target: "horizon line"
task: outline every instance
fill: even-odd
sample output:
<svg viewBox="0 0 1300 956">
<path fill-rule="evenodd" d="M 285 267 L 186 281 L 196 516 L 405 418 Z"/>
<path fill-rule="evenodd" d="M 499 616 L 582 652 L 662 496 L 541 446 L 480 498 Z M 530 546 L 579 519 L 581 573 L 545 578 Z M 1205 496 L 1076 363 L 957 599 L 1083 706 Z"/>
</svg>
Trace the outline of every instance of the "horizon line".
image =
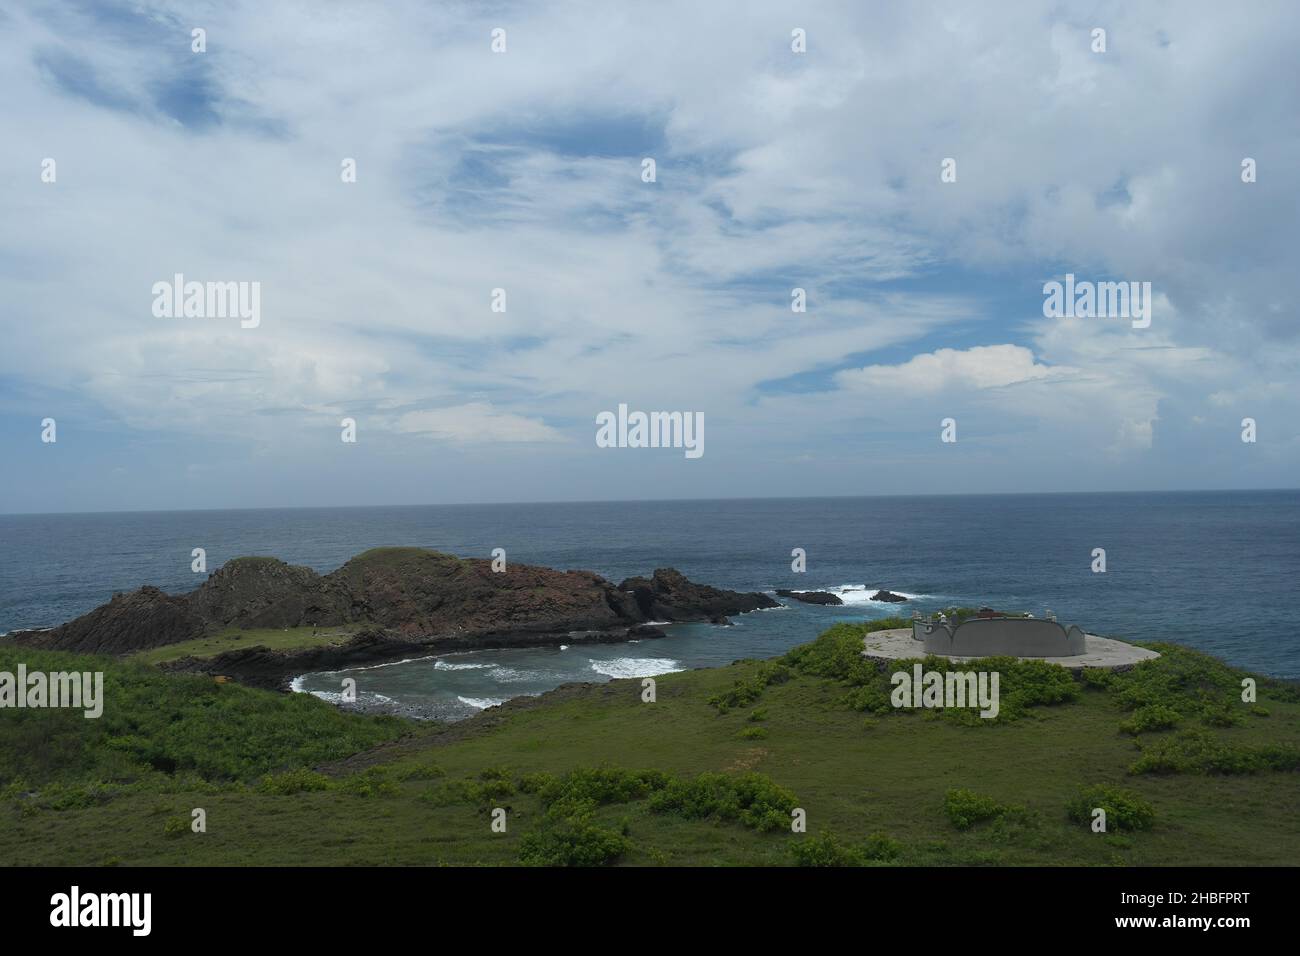
<svg viewBox="0 0 1300 956">
<path fill-rule="evenodd" d="M 435 502 L 352 505 L 278 505 L 250 507 L 147 509 L 119 509 L 95 511 L 0 512 L 0 518 L 135 514 L 164 514 L 320 510 L 354 510 L 400 508 L 437 508 L 504 507 L 547 505 L 686 503 L 702 503 L 760 501 L 801 501 L 879 499 L 1031 497 L 1079 495 L 1145 495 L 1228 494 L 1300 492 L 1300 488 L 1223 488 L 1139 489 L 1097 491 L 1047 491 L 880 494 L 843 495 L 698 497 L 624 499 L 560 499 L 521 501 L 481 501 Z"/>
</svg>

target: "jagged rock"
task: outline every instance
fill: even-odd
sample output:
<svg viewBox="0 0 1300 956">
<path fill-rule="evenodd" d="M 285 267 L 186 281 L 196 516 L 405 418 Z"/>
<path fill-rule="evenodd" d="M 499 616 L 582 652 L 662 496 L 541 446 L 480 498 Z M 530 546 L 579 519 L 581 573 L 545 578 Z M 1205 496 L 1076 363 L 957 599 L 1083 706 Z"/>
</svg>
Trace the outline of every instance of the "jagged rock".
<svg viewBox="0 0 1300 956">
<path fill-rule="evenodd" d="M 871 596 L 870 600 L 893 603 L 903 603 L 909 600 L 907 598 L 886 590 L 878 590 Z"/>
<path fill-rule="evenodd" d="M 338 626 L 349 620 L 350 603 L 346 592 L 329 576 L 322 577 L 310 568 L 292 565 L 271 557 L 245 557 L 231 560 L 214 573 L 195 591 L 188 596 L 191 608 L 206 622 L 216 628 L 233 626 L 243 628 L 281 628 L 302 625 Z"/>
<path fill-rule="evenodd" d="M 675 621 L 707 619 L 714 616 L 736 614 L 760 608 L 780 606 L 778 602 L 764 594 L 756 592 L 732 592 L 690 582 L 680 571 L 670 568 L 662 568 L 654 571 L 652 578 L 636 577 L 627 579 L 617 586 L 619 591 L 632 594 L 639 612 L 646 620 L 668 620 Z"/>
<path fill-rule="evenodd" d="M 842 605 L 843 601 L 836 595 L 829 592 L 819 591 L 808 591 L 798 592 L 787 589 L 777 589 L 776 594 L 806 603 L 822 605 Z"/>
<path fill-rule="evenodd" d="M 630 627 L 627 631 L 627 637 L 630 639 L 649 639 L 666 637 L 668 635 L 662 629 L 649 625 L 643 624 Z"/>
<path fill-rule="evenodd" d="M 595 573 L 516 564 L 496 573 L 487 559 L 467 559 L 419 548 L 383 548 L 366 551 L 326 576 L 270 557 L 239 558 L 229 562 L 189 595 L 170 596 L 151 586 L 113 598 L 109 603 L 56 629 L 12 635 L 15 642 L 51 648 L 123 654 L 191 639 L 231 628 L 285 628 L 303 626 L 371 625 L 379 635 L 351 644 L 349 653 L 382 654 L 411 645 L 447 647 L 502 646 L 567 642 L 573 632 L 589 632 L 592 640 L 616 640 L 626 635 L 661 638 L 663 632 L 645 624 L 654 620 L 699 621 L 777 604 L 765 595 L 727 591 L 692 583 L 674 569 L 657 569 L 651 578 L 630 578 L 617 587 Z M 326 657 L 342 652 L 321 649 Z"/>
<path fill-rule="evenodd" d="M 186 596 L 170 596 L 155 587 L 145 586 L 126 594 L 115 594 L 109 602 L 71 622 L 50 630 L 19 632 L 11 636 L 16 642 L 30 646 L 80 652 L 116 655 L 186 640 L 202 633 L 204 621 L 193 611 Z"/>
</svg>

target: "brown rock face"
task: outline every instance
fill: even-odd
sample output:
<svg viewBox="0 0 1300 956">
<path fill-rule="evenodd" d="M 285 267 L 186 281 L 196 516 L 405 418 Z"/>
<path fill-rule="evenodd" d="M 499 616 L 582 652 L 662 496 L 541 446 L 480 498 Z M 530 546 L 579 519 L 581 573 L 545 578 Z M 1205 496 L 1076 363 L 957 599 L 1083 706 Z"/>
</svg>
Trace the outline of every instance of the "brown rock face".
<svg viewBox="0 0 1300 956">
<path fill-rule="evenodd" d="M 563 572 L 543 567 L 508 563 L 504 572 L 492 572 L 490 560 L 468 559 L 421 549 L 393 548 L 367 552 L 328 575 L 326 579 L 352 596 L 352 619 L 370 621 L 410 635 L 554 631 L 604 628 L 628 623 L 606 599 L 610 584 L 591 572 Z"/>
<path fill-rule="evenodd" d="M 45 631 L 21 632 L 13 636 L 15 641 L 43 648 L 102 654 L 120 654 L 186 640 L 201 632 L 203 621 L 192 610 L 186 597 L 169 596 L 156 587 L 146 586 L 127 594 L 117 594 L 106 604 L 60 627 Z"/>
<path fill-rule="evenodd" d="M 337 625 L 348 621 L 349 599 L 328 577 L 322 577 L 310 568 L 289 565 L 275 558 L 247 557 L 232 560 L 215 572 L 195 591 L 188 595 L 188 601 L 196 614 L 215 629 L 228 627 L 257 628 L 292 627 L 300 624 Z"/>
<path fill-rule="evenodd" d="M 574 631 L 606 631 L 656 620 L 693 621 L 780 605 L 764 594 L 727 591 L 692 583 L 674 569 L 657 569 L 651 578 L 630 578 L 617 587 L 594 573 L 509 563 L 504 572 L 494 572 L 488 559 L 466 559 L 418 548 L 381 548 L 362 553 L 327 576 L 271 558 L 240 558 L 229 562 L 189 595 L 170 596 L 151 586 L 116 598 L 96 610 L 50 631 L 16 633 L 15 642 L 51 648 L 121 654 L 186 640 L 230 628 L 283 628 L 306 625 L 372 624 L 391 633 L 399 641 L 460 644 L 480 638 L 536 641 Z"/>
</svg>

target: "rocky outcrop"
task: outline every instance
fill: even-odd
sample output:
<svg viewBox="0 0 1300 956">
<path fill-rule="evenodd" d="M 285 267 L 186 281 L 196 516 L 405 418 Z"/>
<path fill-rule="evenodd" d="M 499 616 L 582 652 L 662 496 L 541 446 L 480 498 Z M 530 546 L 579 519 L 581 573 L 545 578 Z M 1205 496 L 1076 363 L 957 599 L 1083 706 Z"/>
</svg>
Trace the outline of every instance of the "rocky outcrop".
<svg viewBox="0 0 1300 956">
<path fill-rule="evenodd" d="M 182 641 L 201 633 L 204 621 L 191 608 L 186 597 L 170 596 L 155 587 L 146 586 L 128 594 L 115 594 L 108 603 L 60 627 L 39 631 L 19 632 L 11 636 L 17 642 L 37 647 L 89 653 L 116 655 Z"/>
<path fill-rule="evenodd" d="M 822 605 L 843 605 L 842 599 L 836 595 L 826 591 L 808 591 L 798 592 L 787 589 L 777 589 L 776 594 L 806 603 Z"/>
<path fill-rule="evenodd" d="M 875 601 L 894 603 L 903 603 L 908 601 L 908 598 L 894 593 L 887 590 L 878 590 L 871 596 L 870 600 Z"/>
<path fill-rule="evenodd" d="M 648 621 L 701 621 L 778 604 L 766 595 L 722 590 L 691 582 L 674 569 L 659 569 L 649 578 L 631 578 L 616 587 L 595 573 L 511 563 L 499 573 L 487 559 L 467 559 L 419 548 L 380 548 L 360 554 L 326 576 L 267 557 L 238 558 L 227 563 L 192 593 L 172 597 L 150 586 L 114 599 L 88 614 L 48 631 L 15 633 L 14 641 L 35 646 L 121 655 L 216 633 L 229 628 L 287 628 L 301 626 L 369 625 L 364 636 L 340 647 L 311 649 L 336 661 L 352 655 L 384 656 L 414 649 L 501 646 L 567 642 L 580 632 L 605 640 L 664 636 Z M 272 660 L 265 669 L 278 672 L 279 664 Z"/>
<path fill-rule="evenodd" d="M 779 603 L 767 595 L 757 592 L 734 592 L 692 583 L 679 571 L 669 568 L 662 568 L 654 571 L 652 578 L 636 577 L 627 579 L 618 585 L 618 591 L 631 597 L 637 614 L 647 620 L 678 621 L 708 620 L 714 617 L 742 613 L 760 608 L 779 607 Z"/>
<path fill-rule="evenodd" d="M 214 573 L 195 591 L 188 596 L 190 606 L 199 617 L 217 629 L 234 626 L 241 628 L 281 628 L 302 625 L 335 626 L 349 621 L 350 604 L 349 595 L 331 576 L 321 576 L 310 568 L 290 565 L 271 557 L 246 557 L 231 560 Z"/>
</svg>

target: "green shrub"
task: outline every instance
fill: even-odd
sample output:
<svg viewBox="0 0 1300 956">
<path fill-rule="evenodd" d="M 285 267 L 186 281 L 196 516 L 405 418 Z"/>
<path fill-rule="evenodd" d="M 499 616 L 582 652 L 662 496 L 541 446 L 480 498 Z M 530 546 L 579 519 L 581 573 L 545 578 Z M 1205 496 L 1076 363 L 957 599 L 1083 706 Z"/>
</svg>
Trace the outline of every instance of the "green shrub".
<svg viewBox="0 0 1300 956">
<path fill-rule="evenodd" d="M 560 777 L 545 774 L 533 775 L 522 782 L 529 792 L 538 794 L 544 807 L 565 812 L 564 808 L 586 805 L 594 806 L 623 803 L 641 799 L 667 785 L 670 777 L 661 771 L 653 770 L 634 771 L 617 768 L 602 767 L 598 768 L 578 768 Z"/>
<path fill-rule="evenodd" d="M 746 726 L 739 732 L 738 736 L 744 739 L 764 739 L 769 736 L 769 732 L 768 728 L 760 726 Z"/>
<path fill-rule="evenodd" d="M 902 855 L 903 849 L 902 845 L 896 841 L 882 834 L 871 834 L 867 838 L 861 850 L 863 857 L 869 861 L 892 861 L 897 859 Z"/>
<path fill-rule="evenodd" d="M 1241 706 L 1232 706 L 1219 701 L 1207 701 L 1202 705 L 1200 715 L 1202 722 L 1206 725 L 1212 727 L 1225 728 L 1239 725 L 1245 722 L 1245 708 Z"/>
<path fill-rule="evenodd" d="M 405 781 L 415 780 L 419 781 L 437 779 L 445 776 L 446 771 L 436 765 L 416 765 L 399 768 L 395 774 L 396 780 Z"/>
<path fill-rule="evenodd" d="M 910 627 L 910 622 L 900 618 L 890 618 L 862 624 L 837 623 L 810 642 L 791 649 L 781 660 L 786 664 L 804 674 L 838 680 L 854 686 L 866 686 L 880 676 L 875 664 L 862 656 L 864 635 L 877 630 Z"/>
<path fill-rule="evenodd" d="M 847 707 L 876 715 L 911 714 L 923 709 L 894 707 L 892 675 L 900 671 L 910 672 L 918 662 L 925 672 L 996 672 L 999 677 L 999 712 L 997 718 L 980 718 L 978 708 L 924 709 L 945 719 L 968 724 L 992 724 L 1022 718 L 1032 707 L 1057 705 L 1078 699 L 1081 687 L 1069 670 L 1040 660 L 1023 660 L 1012 657 L 992 657 L 958 663 L 936 655 L 890 662 L 888 668 L 862 657 L 864 635 L 883 628 L 910 627 L 910 621 L 894 618 L 864 624 L 837 623 L 812 642 L 792 649 L 782 660 L 802 673 L 828 678 L 848 684 L 851 689 L 843 701 Z M 954 608 L 954 613 L 968 611 Z"/>
<path fill-rule="evenodd" d="M 410 725 L 401 719 L 346 713 L 309 694 L 281 694 L 230 683 L 218 684 L 209 676 L 168 674 L 153 667 L 101 657 L 35 649 L 0 643 L 0 671 L 14 671 L 20 661 L 31 671 L 102 671 L 105 706 L 101 718 L 88 720 L 76 709 L 16 709 L 5 714 L 5 746 L 0 748 L 0 787 L 21 776 L 36 788 L 54 782 L 100 781 L 106 784 L 123 784 L 161 777 L 186 776 L 213 783 L 254 782 L 267 773 L 339 759 L 399 736 Z"/>
<path fill-rule="evenodd" d="M 525 865 L 540 866 L 590 867 L 609 865 L 616 862 L 632 848 L 632 844 L 623 833 L 597 825 L 584 815 L 545 821 L 540 828 L 525 835 L 520 842 L 519 859 Z"/>
<path fill-rule="evenodd" d="M 175 839 L 181 837 L 190 831 L 190 822 L 183 817 L 174 816 L 167 819 L 163 827 L 164 836 L 169 839 Z"/>
<path fill-rule="evenodd" d="M 1067 806 L 1067 816 L 1072 822 L 1091 827 L 1094 809 L 1100 808 L 1105 811 L 1107 830 L 1143 830 L 1151 827 L 1155 819 L 1155 810 L 1151 805 L 1132 792 L 1105 785 L 1096 785 L 1082 790 Z"/>
<path fill-rule="evenodd" d="M 83 784 L 73 784 L 53 783 L 41 789 L 34 797 L 33 803 L 43 809 L 58 811 L 81 809 L 107 804 L 116 796 L 131 789 L 127 786 L 90 782 Z"/>
<path fill-rule="evenodd" d="M 351 774 L 339 780 L 335 787 L 339 792 L 362 797 L 391 796 L 399 792 L 396 784 L 389 780 L 385 768 L 371 768 L 363 772 Z"/>
<path fill-rule="evenodd" d="M 1121 723 L 1119 728 L 1123 733 L 1135 735 L 1150 731 L 1172 729 L 1183 719 L 1178 711 L 1166 704 L 1149 704 L 1138 708 L 1130 719 Z"/>
<path fill-rule="evenodd" d="M 324 775 L 305 768 L 299 768 L 281 773 L 266 775 L 260 782 L 257 789 L 262 793 L 285 796 L 305 792 L 328 790 L 331 785 L 330 779 Z"/>
<path fill-rule="evenodd" d="M 901 844 L 881 834 L 873 834 L 859 847 L 843 846 L 831 833 L 797 839 L 789 846 L 796 865 L 806 867 L 842 867 L 861 866 L 896 860 L 902 853 Z"/>
<path fill-rule="evenodd" d="M 851 849 L 843 846 L 829 833 L 816 836 L 810 836 L 794 841 L 790 846 L 790 851 L 798 867 L 842 867 L 859 866 L 862 862 L 862 855 Z"/>
<path fill-rule="evenodd" d="M 737 679 L 731 689 L 708 697 L 708 703 L 722 715 L 735 708 L 745 706 L 757 700 L 769 685 L 786 683 L 791 675 L 789 668 L 782 663 L 772 662 L 764 662 L 759 664 L 753 676 L 748 679 Z"/>
<path fill-rule="evenodd" d="M 1220 774 L 1231 775 L 1256 773 L 1266 771 L 1300 771 L 1300 748 L 1290 744 L 1271 744 L 1255 746 L 1233 745 L 1222 741 L 1206 730 L 1188 730 L 1141 747 L 1142 755 L 1130 768 L 1130 772 L 1163 774 L 1176 773 Z"/>
<path fill-rule="evenodd" d="M 949 789 L 945 796 L 944 809 L 951 823 L 959 829 L 966 830 L 981 822 L 1001 817 L 1009 813 L 1018 812 L 1021 808 L 1009 805 L 1002 805 L 990 797 L 982 795 L 968 789 Z"/>
<path fill-rule="evenodd" d="M 1175 713 L 1179 718 L 1197 718 L 1206 726 L 1225 727 L 1241 724 L 1249 707 L 1241 701 L 1242 680 L 1250 675 L 1209 655 L 1176 645 L 1162 643 L 1150 645 L 1161 653 L 1161 658 L 1142 662 L 1127 671 L 1113 673 L 1106 685 L 1122 708 L 1136 712 L 1133 718 L 1120 726 L 1127 733 L 1167 729 L 1177 723 L 1168 716 Z M 1294 686 L 1266 677 L 1255 677 L 1257 685 L 1276 700 L 1300 701 L 1300 693 Z M 1139 714 L 1161 714 L 1163 719 L 1153 720 L 1148 727 Z"/>
<path fill-rule="evenodd" d="M 651 796 L 649 806 L 652 811 L 677 815 L 689 819 L 708 819 L 739 822 L 760 832 L 788 828 L 797 800 L 795 796 L 766 777 L 755 773 L 733 776 L 717 773 L 704 773 L 691 780 L 673 780 L 664 788 Z"/>
</svg>

